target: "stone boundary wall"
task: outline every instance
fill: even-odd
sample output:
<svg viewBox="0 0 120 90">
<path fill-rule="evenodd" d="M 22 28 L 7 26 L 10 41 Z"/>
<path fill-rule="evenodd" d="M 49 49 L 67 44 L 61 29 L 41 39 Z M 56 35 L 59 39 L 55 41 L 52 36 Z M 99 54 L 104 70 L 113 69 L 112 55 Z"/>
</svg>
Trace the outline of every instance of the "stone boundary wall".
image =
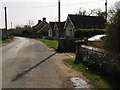
<svg viewBox="0 0 120 90">
<path fill-rule="evenodd" d="M 119 55 L 114 53 L 115 54 L 111 53 L 110 53 L 104 50 L 96 48 L 83 45 L 79 45 L 82 47 L 79 47 L 79 54 L 81 55 L 77 55 L 81 57 L 80 58 L 82 57 L 82 60 L 79 62 L 81 62 L 85 65 L 89 67 L 87 68 L 91 68 L 96 70 L 105 74 L 113 77 L 113 76 L 118 79 L 118 77 L 120 81 L 120 53 Z"/>
</svg>

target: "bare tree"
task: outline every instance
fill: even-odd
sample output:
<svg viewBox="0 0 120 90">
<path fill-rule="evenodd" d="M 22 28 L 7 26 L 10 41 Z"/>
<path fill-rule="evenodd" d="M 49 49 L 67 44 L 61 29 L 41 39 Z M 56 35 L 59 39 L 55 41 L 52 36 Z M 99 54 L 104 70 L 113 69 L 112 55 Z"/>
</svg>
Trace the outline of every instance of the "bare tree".
<svg viewBox="0 0 120 90">
<path fill-rule="evenodd" d="M 78 12 L 77 14 L 80 15 L 85 15 L 83 16 L 87 15 L 87 11 L 85 10 L 81 7 Z"/>
<path fill-rule="evenodd" d="M 95 13 L 95 9 L 91 10 L 89 10 L 89 16 L 96 14 Z"/>
<path fill-rule="evenodd" d="M 32 27 L 34 25 L 34 21 L 30 20 L 28 20 L 28 26 Z"/>
<path fill-rule="evenodd" d="M 87 15 L 92 16 L 103 16 L 104 18 L 105 14 L 106 13 L 101 10 L 101 9 L 97 8 L 99 9 L 95 9 L 89 10 L 89 14 Z"/>
<path fill-rule="evenodd" d="M 113 17 L 118 10 L 120 10 L 120 1 L 118 2 L 117 2 L 113 5 L 115 6 L 111 6 L 108 12 L 108 17 L 109 23 L 112 23 L 113 21 Z"/>
<path fill-rule="evenodd" d="M 79 15 L 83 15 L 86 16 L 84 15 L 93 16 L 101 16 L 105 17 L 105 12 L 102 12 L 102 10 L 98 8 L 99 9 L 94 9 L 90 10 L 90 8 L 88 11 L 83 9 L 82 7 L 81 7 L 78 12 L 77 14 Z"/>
</svg>

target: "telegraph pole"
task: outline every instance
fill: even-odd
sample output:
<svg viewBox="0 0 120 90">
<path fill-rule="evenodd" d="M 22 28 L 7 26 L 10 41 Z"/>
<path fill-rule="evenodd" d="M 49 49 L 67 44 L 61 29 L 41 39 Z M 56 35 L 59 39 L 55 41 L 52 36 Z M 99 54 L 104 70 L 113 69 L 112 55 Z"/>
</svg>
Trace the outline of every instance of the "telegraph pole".
<svg viewBox="0 0 120 90">
<path fill-rule="evenodd" d="M 107 0 L 105 2 L 105 9 L 106 21 L 107 23 Z"/>
<path fill-rule="evenodd" d="M 60 0 L 58 2 L 58 22 L 60 22 Z"/>
<path fill-rule="evenodd" d="M 7 14 L 6 7 L 4 7 L 5 11 L 5 27 L 6 39 L 7 37 Z"/>
<path fill-rule="evenodd" d="M 11 30 L 12 28 L 12 21 L 11 23 Z"/>
<path fill-rule="evenodd" d="M 12 37 L 14 35 L 13 28 L 13 23 L 11 21 L 11 32 L 10 30 Z"/>
<path fill-rule="evenodd" d="M 61 35 L 60 24 L 60 8 L 61 4 L 60 6 L 60 0 L 58 2 L 58 50 L 60 50 L 60 39 Z"/>
</svg>

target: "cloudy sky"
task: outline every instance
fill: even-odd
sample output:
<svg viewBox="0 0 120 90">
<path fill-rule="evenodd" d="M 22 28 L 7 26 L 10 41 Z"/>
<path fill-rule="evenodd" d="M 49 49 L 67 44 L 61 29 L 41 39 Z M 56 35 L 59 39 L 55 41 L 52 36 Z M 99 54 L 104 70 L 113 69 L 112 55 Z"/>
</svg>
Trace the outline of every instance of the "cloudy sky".
<svg viewBox="0 0 120 90">
<path fill-rule="evenodd" d="M 30 20 L 34 22 L 35 25 L 41 18 L 41 21 L 43 17 L 46 17 L 47 21 L 47 22 L 52 21 L 57 21 L 58 19 L 58 9 L 57 4 L 58 6 L 58 0 L 0 0 L 0 28 L 3 28 L 4 26 L 4 7 L 7 7 L 8 19 L 8 28 L 12 27 L 11 26 L 11 21 L 13 25 L 14 28 L 17 25 L 23 25 L 28 24 L 29 19 Z M 100 8 L 103 12 L 105 9 L 105 0 L 61 0 L 61 21 L 67 20 L 66 19 L 68 14 L 74 14 L 78 12 L 81 7 L 86 10 Z M 108 0 L 108 8 L 113 5 L 116 1 L 120 1 L 118 0 Z"/>
</svg>

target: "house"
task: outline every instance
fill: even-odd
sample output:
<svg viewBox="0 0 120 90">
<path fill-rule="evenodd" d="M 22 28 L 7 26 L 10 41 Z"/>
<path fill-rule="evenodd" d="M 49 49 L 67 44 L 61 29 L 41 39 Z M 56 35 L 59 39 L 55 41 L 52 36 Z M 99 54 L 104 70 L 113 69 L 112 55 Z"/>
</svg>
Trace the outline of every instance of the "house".
<svg viewBox="0 0 120 90">
<path fill-rule="evenodd" d="M 33 25 L 33 30 L 34 30 L 38 37 L 43 36 L 48 36 L 49 25 L 46 20 L 46 18 L 43 18 L 42 22 L 41 20 L 38 20 L 38 22 L 34 27 Z"/>
<path fill-rule="evenodd" d="M 55 22 L 49 22 L 49 26 L 48 35 L 50 37 L 54 37 L 55 35 L 54 28 Z"/>
<path fill-rule="evenodd" d="M 98 28 L 102 29 L 104 27 L 105 21 L 103 17 L 99 16 L 88 16 L 76 15 L 72 14 L 74 15 L 70 14 L 69 14 L 67 18 L 66 22 L 64 26 L 64 29 L 66 29 L 66 37 L 69 37 L 74 38 L 74 34 L 75 30 L 80 29 L 88 29 L 93 28 L 98 29 Z"/>
<path fill-rule="evenodd" d="M 64 30 L 65 21 L 61 22 L 60 23 L 60 38 L 64 38 L 65 36 L 65 28 Z M 53 30 L 55 34 L 54 35 L 58 40 L 58 35 L 59 31 L 58 26 L 59 28 L 59 22 L 55 22 L 55 24 Z"/>
<path fill-rule="evenodd" d="M 42 21 L 40 20 L 38 20 L 38 23 L 34 26 L 32 28 L 38 29 L 37 28 Z"/>
<path fill-rule="evenodd" d="M 0 29 L 0 41 L 2 38 L 2 29 Z"/>
<path fill-rule="evenodd" d="M 6 37 L 6 30 L 1 28 L 0 31 L 0 39 L 5 39 Z"/>
</svg>

